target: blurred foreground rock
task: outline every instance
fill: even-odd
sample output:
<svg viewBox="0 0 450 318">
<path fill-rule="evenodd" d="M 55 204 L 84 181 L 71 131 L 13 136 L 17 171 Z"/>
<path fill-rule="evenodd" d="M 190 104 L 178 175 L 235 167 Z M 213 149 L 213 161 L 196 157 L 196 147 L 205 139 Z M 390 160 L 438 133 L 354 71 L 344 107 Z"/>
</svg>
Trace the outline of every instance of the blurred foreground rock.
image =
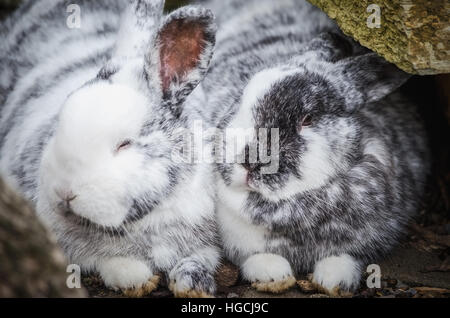
<svg viewBox="0 0 450 318">
<path fill-rule="evenodd" d="M 80 297 L 85 296 L 84 289 L 69 289 L 65 283 L 70 273 L 66 273 L 66 263 L 63 255 L 44 227 L 37 218 L 33 210 L 28 203 L 10 190 L 0 178 L 0 297 Z"/>
</svg>

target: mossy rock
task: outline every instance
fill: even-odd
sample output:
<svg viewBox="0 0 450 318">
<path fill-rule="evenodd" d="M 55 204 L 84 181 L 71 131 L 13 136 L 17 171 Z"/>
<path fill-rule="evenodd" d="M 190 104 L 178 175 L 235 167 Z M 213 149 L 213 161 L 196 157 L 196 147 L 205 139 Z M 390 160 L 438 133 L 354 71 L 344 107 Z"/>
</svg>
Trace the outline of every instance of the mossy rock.
<svg viewBox="0 0 450 318">
<path fill-rule="evenodd" d="M 405 71 L 414 74 L 426 75 L 444 73 L 450 73 L 450 2 L 445 0 L 380 0 L 376 1 L 360 0 L 307 0 L 328 14 L 339 25 L 343 32 L 352 37 L 366 47 L 376 52 Z M 367 22 L 369 17 L 374 13 L 376 9 L 368 10 L 370 4 L 378 5 L 380 12 L 380 27 L 369 27 Z"/>
</svg>

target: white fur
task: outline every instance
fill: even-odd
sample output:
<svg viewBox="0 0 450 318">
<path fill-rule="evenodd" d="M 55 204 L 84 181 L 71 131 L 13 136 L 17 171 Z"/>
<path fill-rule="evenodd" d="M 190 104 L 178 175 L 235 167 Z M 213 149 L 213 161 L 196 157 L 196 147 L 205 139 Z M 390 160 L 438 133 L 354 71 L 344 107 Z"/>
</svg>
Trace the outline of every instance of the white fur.
<svg viewBox="0 0 450 318">
<path fill-rule="evenodd" d="M 360 265 L 354 258 L 346 254 L 335 256 L 325 258 L 316 263 L 313 275 L 313 280 L 328 290 L 332 290 L 334 288 L 339 286 L 345 289 L 350 289 L 359 283 L 360 275 Z"/>
<path fill-rule="evenodd" d="M 238 188 L 228 187 L 224 184 L 223 179 L 218 179 L 218 192 L 221 194 L 217 203 L 217 216 L 221 234 L 227 245 L 227 250 L 238 250 L 243 259 L 236 260 L 237 264 L 244 260 L 247 256 L 264 251 L 265 245 L 265 236 L 268 232 L 264 227 L 255 225 L 251 221 L 245 213 L 244 204 L 248 194 L 248 191 L 243 191 Z"/>
<path fill-rule="evenodd" d="M 127 182 L 129 175 L 140 175 L 139 166 L 144 158 L 133 153 L 131 149 L 116 153 L 117 146 L 125 139 L 135 139 L 139 135 L 139 131 L 147 112 L 145 99 L 137 92 L 127 87 L 119 85 L 101 84 L 94 87 L 86 87 L 75 93 L 68 99 L 61 114 L 57 132 L 44 153 L 40 172 L 41 176 L 41 186 L 47 190 L 45 198 L 50 201 L 50 206 L 54 206 L 62 199 L 56 194 L 61 193 L 70 193 L 77 197 L 71 203 L 73 212 L 98 224 L 106 226 L 118 226 L 123 222 L 129 210 L 130 203 L 124 200 L 125 195 L 130 192 Z"/>
<path fill-rule="evenodd" d="M 136 259 L 123 257 L 113 257 L 113 258 L 102 260 L 97 264 L 98 270 L 106 286 L 113 289 L 123 289 L 138 288 L 145 284 L 153 275 L 151 269 L 143 262 Z"/>
<path fill-rule="evenodd" d="M 292 269 L 289 263 L 286 259 L 281 256 L 273 254 L 263 253 L 261 254 L 257 254 L 250 257 L 243 263 L 241 267 L 242 273 L 244 278 L 251 282 L 261 282 L 280 281 L 294 275 Z"/>
</svg>

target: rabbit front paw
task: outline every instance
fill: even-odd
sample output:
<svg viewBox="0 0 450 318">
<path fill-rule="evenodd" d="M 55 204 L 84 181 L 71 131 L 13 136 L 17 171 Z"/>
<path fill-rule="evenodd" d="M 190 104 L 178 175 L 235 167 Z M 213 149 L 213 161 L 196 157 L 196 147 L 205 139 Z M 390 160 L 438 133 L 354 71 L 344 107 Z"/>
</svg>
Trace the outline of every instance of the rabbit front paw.
<svg viewBox="0 0 450 318">
<path fill-rule="evenodd" d="M 243 277 L 252 283 L 252 287 L 259 291 L 275 293 L 280 293 L 287 290 L 295 285 L 296 281 L 291 267 L 289 263 L 286 259 L 278 255 L 261 253 L 263 254 L 257 254 L 250 257 L 244 262 L 241 268 Z"/>
<path fill-rule="evenodd" d="M 350 296 L 352 290 L 358 287 L 361 275 L 360 270 L 360 265 L 352 256 L 343 253 L 342 255 L 329 257 L 323 259 L 316 263 L 314 271 L 311 279 L 318 289 L 333 297 L 346 296 Z"/>
<path fill-rule="evenodd" d="M 213 274 L 202 264 L 195 260 L 186 259 L 179 262 L 179 264 L 173 268 L 169 275 L 170 282 L 168 286 L 176 298 L 211 298 L 215 291 L 215 283 Z"/>
<path fill-rule="evenodd" d="M 106 286 L 114 290 L 121 290 L 126 297 L 142 297 L 149 294 L 157 288 L 160 278 L 152 273 L 151 269 L 143 262 L 133 258 L 119 257 L 115 257 L 102 261 L 98 266 L 99 272 Z"/>
</svg>

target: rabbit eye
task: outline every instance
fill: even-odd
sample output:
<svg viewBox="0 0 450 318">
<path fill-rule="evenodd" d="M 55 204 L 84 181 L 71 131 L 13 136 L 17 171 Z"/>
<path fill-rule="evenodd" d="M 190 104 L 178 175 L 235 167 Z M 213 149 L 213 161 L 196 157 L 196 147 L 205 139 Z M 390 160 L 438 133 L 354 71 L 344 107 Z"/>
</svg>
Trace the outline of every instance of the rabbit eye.
<svg viewBox="0 0 450 318">
<path fill-rule="evenodd" d="M 312 125 L 312 119 L 313 119 L 311 115 L 307 114 L 309 115 L 307 115 L 303 118 L 301 126 L 303 127 L 307 127 Z"/>
<path fill-rule="evenodd" d="M 117 148 L 117 151 L 120 151 L 125 149 L 131 146 L 132 145 L 132 141 L 130 140 L 126 140 L 122 142 L 121 142 Z"/>
</svg>

